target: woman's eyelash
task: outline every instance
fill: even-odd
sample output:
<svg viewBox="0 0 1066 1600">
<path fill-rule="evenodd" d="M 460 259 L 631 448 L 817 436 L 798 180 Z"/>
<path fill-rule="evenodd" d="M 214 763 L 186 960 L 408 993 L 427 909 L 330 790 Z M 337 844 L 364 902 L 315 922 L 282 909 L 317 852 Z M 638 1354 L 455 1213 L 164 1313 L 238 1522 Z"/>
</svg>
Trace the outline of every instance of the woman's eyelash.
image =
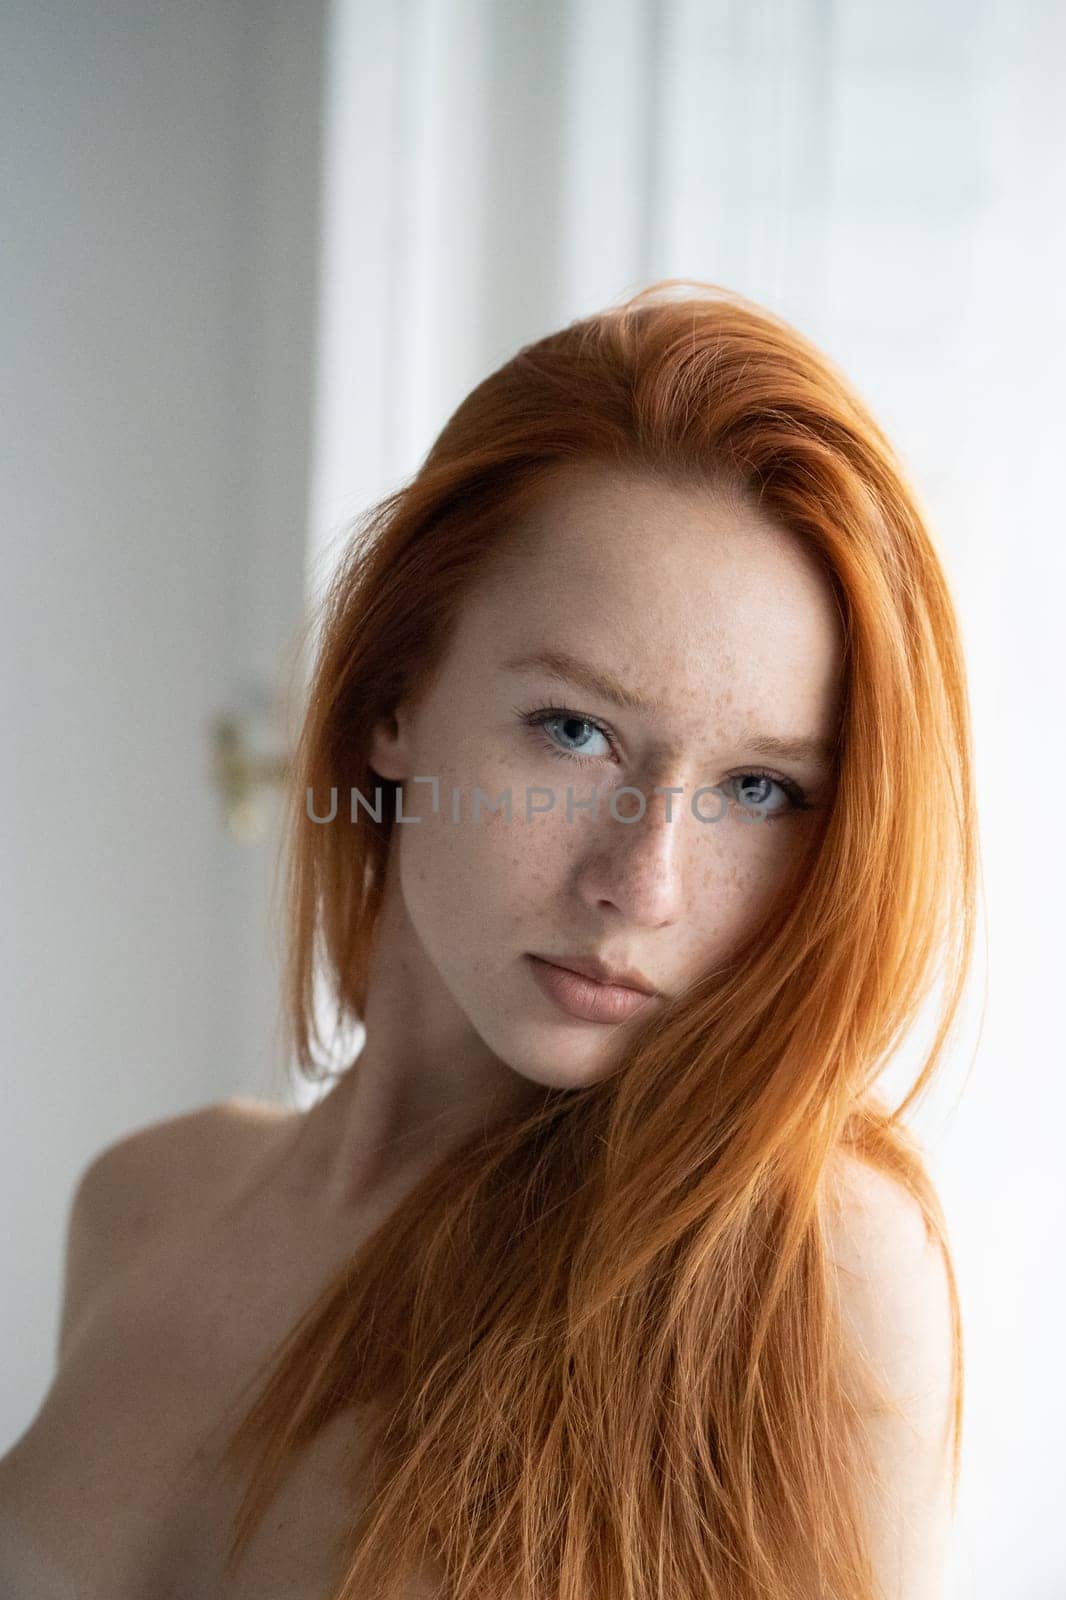
<svg viewBox="0 0 1066 1600">
<path fill-rule="evenodd" d="M 559 705 L 548 705 L 524 713 L 518 712 L 521 721 L 529 727 L 540 727 L 550 721 L 573 721 L 596 730 L 614 747 L 609 730 L 606 726 L 595 719 Z M 549 739 L 549 748 L 556 754 L 567 760 L 581 762 L 602 758 L 583 757 L 578 751 L 568 752 L 563 750 Z"/>
<path fill-rule="evenodd" d="M 790 811 L 811 811 L 818 808 L 808 798 L 806 791 L 793 780 L 761 769 L 754 768 L 735 775 L 727 781 L 735 781 L 739 778 L 764 778 L 779 785 L 788 797 L 790 802 Z M 774 814 L 767 814 L 767 820 L 772 820 Z"/>
<path fill-rule="evenodd" d="M 532 728 L 541 728 L 548 722 L 557 720 L 572 721 L 597 730 L 614 747 L 608 727 L 594 718 L 557 704 L 550 704 L 523 713 L 518 707 L 513 708 L 522 723 Z M 809 799 L 806 791 L 795 781 L 776 773 L 757 768 L 751 768 L 732 776 L 727 783 L 742 778 L 764 778 L 779 785 L 790 801 L 789 810 L 775 815 L 785 815 L 800 811 L 808 811 L 818 809 Z M 546 735 L 548 751 L 560 759 L 586 765 L 601 758 L 583 756 L 578 752 L 567 752 Z M 765 820 L 773 820 L 775 813 L 765 813 Z"/>
</svg>

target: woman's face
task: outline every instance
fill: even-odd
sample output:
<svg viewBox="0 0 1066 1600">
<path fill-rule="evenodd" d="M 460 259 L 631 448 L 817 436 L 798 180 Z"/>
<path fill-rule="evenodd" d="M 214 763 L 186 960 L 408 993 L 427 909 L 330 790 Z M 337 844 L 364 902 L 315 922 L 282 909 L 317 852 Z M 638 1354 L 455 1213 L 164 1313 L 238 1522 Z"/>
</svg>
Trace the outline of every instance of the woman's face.
<svg viewBox="0 0 1066 1600">
<path fill-rule="evenodd" d="M 816 746 L 831 740 L 837 716 L 841 665 L 841 624 L 826 578 L 798 541 L 759 513 L 710 491 L 585 466 L 554 485 L 550 499 L 507 535 L 507 549 L 465 603 L 446 657 L 429 689 L 378 729 L 371 762 L 380 775 L 404 780 L 403 812 L 422 821 L 394 824 L 392 861 L 415 959 L 493 1054 L 535 1084 L 576 1088 L 606 1075 L 624 1039 L 656 1007 L 731 954 L 768 908 L 825 820 L 833 769 L 817 751 L 766 749 L 767 741 Z M 557 970 L 570 957 L 588 957 L 642 974 L 657 993 L 634 1011 Z M 607 1021 L 574 1014 L 590 996 L 606 1003 Z"/>
</svg>

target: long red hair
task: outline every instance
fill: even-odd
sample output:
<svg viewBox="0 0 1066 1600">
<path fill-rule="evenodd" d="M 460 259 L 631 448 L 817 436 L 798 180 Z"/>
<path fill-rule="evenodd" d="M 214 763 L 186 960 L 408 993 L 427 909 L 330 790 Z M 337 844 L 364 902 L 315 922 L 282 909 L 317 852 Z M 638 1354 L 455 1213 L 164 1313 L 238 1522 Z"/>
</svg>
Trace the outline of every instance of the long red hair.
<svg viewBox="0 0 1066 1600">
<path fill-rule="evenodd" d="M 684 484 L 738 483 L 821 560 L 843 617 L 845 684 L 831 808 L 796 885 L 734 956 L 651 1017 L 607 1080 L 576 1091 L 546 1091 L 543 1106 L 467 1141 L 419 1183 L 307 1311 L 280 1348 L 226 1452 L 247 1478 L 229 1552 L 236 1563 L 296 1451 L 346 1407 L 371 1441 L 373 1493 L 354 1522 L 340 1600 L 388 1600 L 431 1557 L 455 1600 L 707 1600 L 808 1600 L 821 1595 L 872 1600 L 876 1592 L 858 1507 L 868 1460 L 857 1394 L 877 1395 L 846 1354 L 825 1235 L 831 1165 L 845 1151 L 890 1174 L 917 1198 L 946 1259 L 955 1315 L 954 1467 L 957 1474 L 962 1392 L 958 1305 L 941 1210 L 904 1114 L 943 1057 L 963 992 L 974 938 L 977 860 L 968 703 L 959 631 L 942 564 L 916 496 L 891 446 L 843 375 L 789 324 L 718 286 L 670 280 L 524 347 L 463 400 L 412 479 L 362 518 L 323 602 L 316 656 L 292 765 L 288 831 L 288 1020 L 299 1069 L 314 1079 L 324 1070 L 315 990 L 327 987 L 341 1024 L 362 1018 L 368 954 L 390 846 L 391 793 L 381 821 L 328 827 L 310 821 L 305 795 L 376 789 L 366 752 L 373 725 L 428 680 L 448 643 L 467 590 L 507 540 L 507 528 L 575 463 L 598 462 Z M 939 1026 L 905 1102 L 890 1110 L 875 1079 L 935 988 Z"/>
</svg>

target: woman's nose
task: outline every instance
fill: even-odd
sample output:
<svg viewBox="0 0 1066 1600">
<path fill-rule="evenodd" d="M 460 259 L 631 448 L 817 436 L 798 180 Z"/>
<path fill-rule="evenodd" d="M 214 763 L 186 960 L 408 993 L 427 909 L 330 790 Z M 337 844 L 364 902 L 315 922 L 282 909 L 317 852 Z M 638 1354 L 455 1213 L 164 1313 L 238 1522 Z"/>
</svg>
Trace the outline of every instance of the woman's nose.
<svg viewBox="0 0 1066 1600">
<path fill-rule="evenodd" d="M 614 791 L 596 830 L 595 843 L 582 867 L 582 890 L 591 903 L 610 902 L 633 921 L 655 926 L 669 924 L 681 914 L 686 831 L 677 795 L 628 788 Z"/>
</svg>

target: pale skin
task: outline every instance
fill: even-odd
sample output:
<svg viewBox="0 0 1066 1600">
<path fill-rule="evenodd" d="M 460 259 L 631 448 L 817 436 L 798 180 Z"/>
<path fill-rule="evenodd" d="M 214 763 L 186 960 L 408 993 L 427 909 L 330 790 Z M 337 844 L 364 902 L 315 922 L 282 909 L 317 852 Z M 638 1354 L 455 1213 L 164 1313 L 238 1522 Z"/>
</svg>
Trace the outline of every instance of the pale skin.
<svg viewBox="0 0 1066 1600">
<path fill-rule="evenodd" d="M 223 1586 L 219 1559 L 235 1494 L 209 1476 L 216 1449 L 208 1434 L 259 1360 L 331 1274 L 438 1157 L 488 1119 L 535 1104 L 545 1088 L 581 1087 L 608 1075 L 634 1022 L 594 1023 L 565 1014 L 532 981 L 527 956 L 597 952 L 607 963 L 639 968 L 666 997 L 729 953 L 783 888 L 822 812 L 790 809 L 791 784 L 816 808 L 829 802 L 829 770 L 815 755 L 765 756 L 751 742 L 756 734 L 818 742 L 832 733 L 840 688 L 840 621 L 823 575 L 798 543 L 752 507 L 710 491 L 585 468 L 513 535 L 505 562 L 466 601 L 447 655 L 426 693 L 378 725 L 371 755 L 376 772 L 403 782 L 415 824 L 397 827 L 369 980 L 365 1043 L 357 1065 L 309 1113 L 245 1099 L 212 1106 L 141 1130 L 105 1150 L 81 1177 L 71 1212 L 57 1377 L 34 1424 L 0 1463 L 0 1531 L 9 1530 L 0 1579 L 17 1572 L 26 1600 L 62 1592 L 47 1572 L 75 1574 L 80 1596 L 127 1600 L 222 1596 L 325 1600 L 337 1575 L 335 1547 L 347 1503 L 338 1484 L 359 1450 L 346 1418 L 317 1442 L 260 1530 L 238 1579 Z M 872 1422 L 885 1488 L 869 1505 L 869 1531 L 885 1600 L 940 1600 L 949 1511 L 947 1434 L 950 1337 L 946 1276 L 914 1205 L 892 1183 L 843 1162 L 831 1241 L 847 1323 L 904 1413 Z M 442 795 L 513 792 L 513 822 L 491 813 L 455 825 L 411 779 L 434 774 Z M 615 703 L 600 686 L 509 663 L 548 652 L 610 676 L 646 708 Z M 646 814 L 631 826 L 610 817 L 605 797 L 623 783 L 647 794 Z M 701 786 L 717 786 L 733 803 L 714 826 L 698 822 L 687 803 Z M 563 814 L 567 783 L 578 797 L 601 791 L 600 821 Z M 555 790 L 556 810 L 524 818 L 527 787 Z M 566 714 L 538 728 L 527 719 L 552 704 Z M 750 811 L 773 811 L 773 822 L 752 823 Z M 431 1573 L 410 1594 L 433 1594 Z"/>
</svg>

